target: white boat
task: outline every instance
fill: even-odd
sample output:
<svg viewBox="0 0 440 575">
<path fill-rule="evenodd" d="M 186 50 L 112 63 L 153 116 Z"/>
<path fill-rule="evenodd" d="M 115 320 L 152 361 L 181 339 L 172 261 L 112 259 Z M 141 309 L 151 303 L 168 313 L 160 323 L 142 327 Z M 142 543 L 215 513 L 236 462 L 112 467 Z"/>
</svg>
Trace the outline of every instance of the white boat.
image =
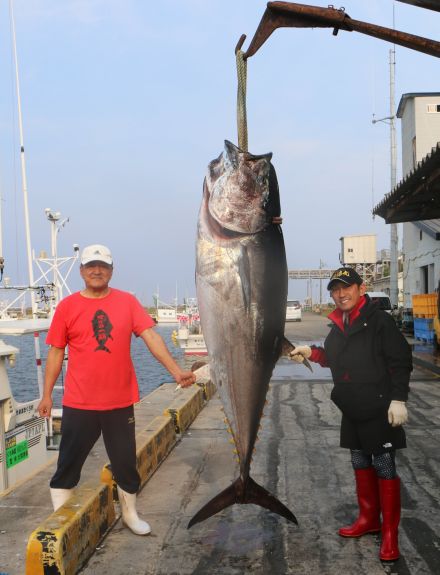
<svg viewBox="0 0 440 575">
<path fill-rule="evenodd" d="M 154 304 L 156 308 L 155 316 L 154 318 L 158 324 L 179 324 L 177 309 L 177 294 L 176 292 L 175 305 L 172 305 L 164 302 L 159 299 L 159 289 L 157 289 L 157 293 L 153 295 Z"/>
<path fill-rule="evenodd" d="M 39 396 L 30 401 L 21 403 L 15 400 L 10 386 L 6 364 L 14 365 L 18 349 L 13 346 L 6 344 L 0 338 L 0 494 L 8 489 L 12 488 L 18 483 L 27 477 L 47 461 L 48 453 L 47 449 L 48 423 L 35 412 L 40 400 Z M 48 320 L 25 320 L 5 321 L 0 328 L 0 335 L 23 335 L 32 333 L 38 337 L 38 332 L 47 330 Z"/>
<path fill-rule="evenodd" d="M 177 311 L 176 309 L 170 306 L 171 307 L 156 307 L 156 320 L 158 324 L 177 324 L 179 323 Z"/>
<path fill-rule="evenodd" d="M 187 313 L 178 314 L 179 322 L 179 328 L 172 333 L 172 340 L 174 344 L 184 350 L 185 355 L 207 355 L 207 350 L 205 341 L 201 329 L 199 313 L 193 310 Z"/>
</svg>

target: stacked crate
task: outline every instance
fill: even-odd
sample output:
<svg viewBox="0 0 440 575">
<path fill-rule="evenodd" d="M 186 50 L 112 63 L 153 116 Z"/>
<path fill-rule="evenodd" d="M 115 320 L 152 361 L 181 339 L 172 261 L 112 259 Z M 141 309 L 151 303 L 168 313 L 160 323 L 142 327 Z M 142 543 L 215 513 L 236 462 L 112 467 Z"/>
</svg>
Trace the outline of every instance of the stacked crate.
<svg viewBox="0 0 440 575">
<path fill-rule="evenodd" d="M 435 336 L 433 322 L 434 324 L 434 319 L 437 315 L 437 293 L 433 293 L 429 294 L 417 294 L 412 296 L 414 324 L 414 338 L 428 342 L 434 342 Z"/>
</svg>

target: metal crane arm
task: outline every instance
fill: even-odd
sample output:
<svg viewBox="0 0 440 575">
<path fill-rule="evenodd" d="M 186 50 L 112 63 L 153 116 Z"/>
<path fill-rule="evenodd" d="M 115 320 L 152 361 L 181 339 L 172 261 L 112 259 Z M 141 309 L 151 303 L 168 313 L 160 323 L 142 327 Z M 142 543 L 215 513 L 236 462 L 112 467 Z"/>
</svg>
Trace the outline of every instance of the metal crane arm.
<svg viewBox="0 0 440 575">
<path fill-rule="evenodd" d="M 275 29 L 282 27 L 311 28 L 315 27 L 328 28 L 333 28 L 333 34 L 337 36 L 338 30 L 355 31 L 434 56 L 440 57 L 440 42 L 362 21 L 354 20 L 342 9 L 336 9 L 332 7 L 325 8 L 294 3 L 284 2 L 269 2 L 249 47 L 244 54 L 245 59 L 254 55 Z M 238 44 L 242 44 L 244 40 L 243 35 Z"/>
</svg>

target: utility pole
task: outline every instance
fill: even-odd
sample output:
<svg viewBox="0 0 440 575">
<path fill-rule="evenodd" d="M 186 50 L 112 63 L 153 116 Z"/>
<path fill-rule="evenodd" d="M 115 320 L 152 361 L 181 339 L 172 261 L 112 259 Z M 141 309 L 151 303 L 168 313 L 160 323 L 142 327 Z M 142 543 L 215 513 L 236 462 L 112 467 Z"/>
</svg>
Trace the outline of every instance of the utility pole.
<svg viewBox="0 0 440 575">
<path fill-rule="evenodd" d="M 390 52 L 390 130 L 391 178 L 390 182 L 391 186 L 391 192 L 396 187 L 397 158 L 395 118 L 395 48 L 394 45 Z M 390 230 L 390 299 L 393 307 L 398 305 L 398 228 L 396 223 L 392 223 Z"/>
<path fill-rule="evenodd" d="M 390 112 L 389 116 L 376 120 L 373 113 L 373 124 L 380 122 L 388 123 L 390 127 L 390 192 L 396 187 L 397 159 L 396 133 L 395 124 L 395 48 L 393 47 L 389 52 L 390 78 Z M 398 305 L 398 231 L 397 224 L 393 223 L 390 226 L 390 298 L 392 306 Z"/>
</svg>

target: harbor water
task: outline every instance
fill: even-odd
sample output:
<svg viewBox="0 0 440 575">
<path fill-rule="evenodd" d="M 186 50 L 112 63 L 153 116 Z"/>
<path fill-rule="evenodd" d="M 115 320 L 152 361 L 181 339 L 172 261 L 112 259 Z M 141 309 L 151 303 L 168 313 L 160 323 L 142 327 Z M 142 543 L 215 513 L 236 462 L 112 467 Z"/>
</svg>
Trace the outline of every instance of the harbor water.
<svg viewBox="0 0 440 575">
<path fill-rule="evenodd" d="M 38 396 L 38 383 L 35 356 L 34 338 L 32 334 L 20 336 L 5 336 L 1 338 L 4 342 L 19 349 L 19 353 L 16 357 L 15 367 L 7 367 L 11 387 L 15 400 L 21 402 L 29 401 Z M 173 381 L 169 373 L 154 357 L 146 347 L 142 339 L 133 336 L 131 350 L 133 361 L 137 376 L 141 398 L 164 383 Z M 162 336 L 171 354 L 182 367 L 188 368 L 196 358 L 185 357 L 183 351 L 172 343 L 171 336 L 172 332 L 178 325 L 157 325 L 154 329 Z M 57 384 L 62 389 L 55 389 L 53 395 L 54 407 L 61 407 L 61 403 L 64 374 L 61 374 Z M 40 347 L 43 370 L 44 371 L 48 347 L 45 343 L 46 333 L 41 333 L 40 338 Z"/>
</svg>

